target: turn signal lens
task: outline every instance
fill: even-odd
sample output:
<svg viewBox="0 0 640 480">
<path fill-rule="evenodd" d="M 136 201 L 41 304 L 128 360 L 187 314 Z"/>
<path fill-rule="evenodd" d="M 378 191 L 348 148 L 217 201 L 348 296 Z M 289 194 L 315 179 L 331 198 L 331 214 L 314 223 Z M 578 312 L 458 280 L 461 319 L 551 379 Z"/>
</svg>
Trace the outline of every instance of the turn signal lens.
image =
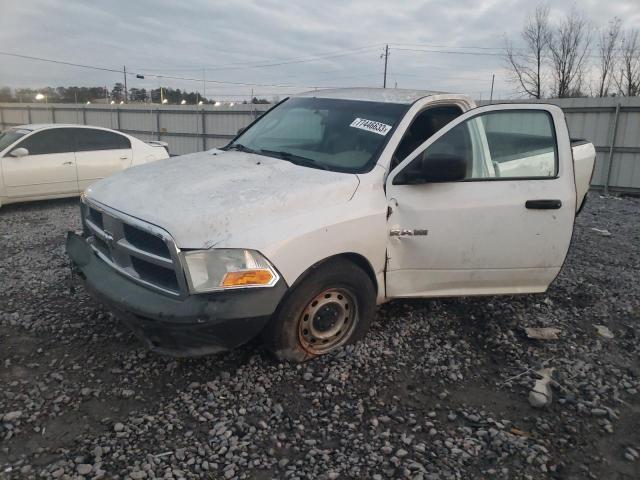
<svg viewBox="0 0 640 480">
<path fill-rule="evenodd" d="M 273 274 L 268 270 L 246 270 L 248 271 L 229 272 L 225 274 L 222 284 L 223 287 L 231 287 L 259 285 L 268 285 L 273 279 Z"/>
</svg>

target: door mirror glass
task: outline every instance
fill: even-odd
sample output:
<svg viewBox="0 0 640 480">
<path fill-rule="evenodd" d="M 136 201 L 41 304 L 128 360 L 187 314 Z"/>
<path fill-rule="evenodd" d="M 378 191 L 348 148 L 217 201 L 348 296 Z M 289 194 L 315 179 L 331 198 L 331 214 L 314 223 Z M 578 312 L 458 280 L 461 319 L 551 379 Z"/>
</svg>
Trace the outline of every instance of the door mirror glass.
<svg viewBox="0 0 640 480">
<path fill-rule="evenodd" d="M 464 180 L 467 173 L 467 163 L 466 159 L 460 156 L 442 153 L 431 155 L 426 155 L 421 159 L 422 175 L 425 182 L 451 182 Z"/>
<path fill-rule="evenodd" d="M 421 154 L 406 166 L 393 180 L 393 185 L 403 185 L 462 181 L 466 178 L 468 169 L 468 163 L 465 157 L 460 155 L 437 152 L 429 153 L 428 150 Z"/>
<path fill-rule="evenodd" d="M 10 155 L 17 158 L 24 157 L 29 155 L 29 151 L 25 148 L 24 147 L 20 147 L 15 149 L 10 152 Z"/>
</svg>

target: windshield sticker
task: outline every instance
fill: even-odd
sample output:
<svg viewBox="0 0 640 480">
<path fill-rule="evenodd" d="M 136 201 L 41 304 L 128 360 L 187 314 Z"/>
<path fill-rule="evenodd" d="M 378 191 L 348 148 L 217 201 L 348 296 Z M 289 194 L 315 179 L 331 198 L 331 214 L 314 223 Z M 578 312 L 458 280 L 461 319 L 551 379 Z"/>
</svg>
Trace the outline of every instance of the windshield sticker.
<svg viewBox="0 0 640 480">
<path fill-rule="evenodd" d="M 392 129 L 392 126 L 379 122 L 360 118 L 356 118 L 349 126 L 360 129 L 374 133 L 384 136 Z"/>
</svg>

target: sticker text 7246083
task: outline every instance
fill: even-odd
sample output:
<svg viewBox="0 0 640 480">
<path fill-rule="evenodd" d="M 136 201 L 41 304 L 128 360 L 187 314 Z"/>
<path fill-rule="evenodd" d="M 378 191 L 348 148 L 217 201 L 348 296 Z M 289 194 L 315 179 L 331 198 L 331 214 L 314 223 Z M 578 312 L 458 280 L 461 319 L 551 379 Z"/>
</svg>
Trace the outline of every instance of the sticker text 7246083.
<svg viewBox="0 0 640 480">
<path fill-rule="evenodd" d="M 384 123 L 360 118 L 356 118 L 349 126 L 360 129 L 381 135 L 385 136 L 392 128 L 391 126 Z"/>
</svg>

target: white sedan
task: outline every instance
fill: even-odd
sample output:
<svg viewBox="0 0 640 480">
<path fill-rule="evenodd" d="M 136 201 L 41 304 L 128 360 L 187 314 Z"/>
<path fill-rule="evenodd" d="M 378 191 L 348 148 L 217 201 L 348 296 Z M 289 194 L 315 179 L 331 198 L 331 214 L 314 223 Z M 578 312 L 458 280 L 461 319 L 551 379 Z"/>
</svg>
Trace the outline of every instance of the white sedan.
<svg viewBox="0 0 640 480">
<path fill-rule="evenodd" d="M 69 124 L 32 124 L 14 127 L 0 133 L 0 205 L 18 202 L 75 196 L 80 194 L 85 188 L 95 181 L 130 167 L 169 157 L 165 142 L 144 142 L 127 134 L 104 128 Z"/>
</svg>

